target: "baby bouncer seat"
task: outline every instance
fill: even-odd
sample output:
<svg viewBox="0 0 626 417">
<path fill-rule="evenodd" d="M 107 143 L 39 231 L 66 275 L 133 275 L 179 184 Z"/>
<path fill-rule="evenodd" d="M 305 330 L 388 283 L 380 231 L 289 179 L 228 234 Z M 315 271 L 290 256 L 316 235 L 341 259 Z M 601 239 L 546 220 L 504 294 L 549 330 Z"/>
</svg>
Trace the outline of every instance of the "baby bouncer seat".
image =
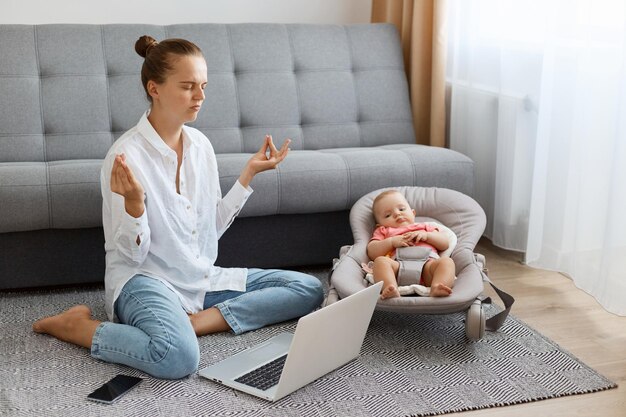
<svg viewBox="0 0 626 417">
<path fill-rule="evenodd" d="M 365 288 L 369 283 L 362 265 L 369 263 L 366 248 L 376 226 L 371 205 L 378 194 L 389 189 L 397 190 L 404 195 L 410 205 L 417 213 L 416 222 L 434 222 L 441 226 L 440 230 L 448 234 L 449 248 L 440 256 L 451 256 L 455 264 L 457 278 L 451 295 L 446 297 L 412 296 L 405 296 L 378 301 L 376 309 L 401 313 L 426 314 L 445 314 L 466 311 L 465 329 L 467 337 L 471 340 L 481 339 L 485 330 L 496 330 L 503 324 L 514 301 L 513 297 L 495 287 L 486 274 L 485 257 L 474 253 L 475 246 L 484 232 L 486 221 L 485 213 L 475 200 L 457 191 L 441 188 L 409 187 L 394 187 L 376 190 L 361 197 L 353 206 L 350 212 L 350 223 L 354 239 L 354 245 L 341 247 L 339 258 L 335 260 L 330 279 L 330 290 L 327 304 L 340 298 L 344 298 Z M 491 285 L 503 301 L 505 309 L 490 318 L 486 319 L 483 304 L 491 301 L 482 295 L 485 281 Z M 402 293 L 407 293 L 410 288 L 400 288 Z"/>
</svg>

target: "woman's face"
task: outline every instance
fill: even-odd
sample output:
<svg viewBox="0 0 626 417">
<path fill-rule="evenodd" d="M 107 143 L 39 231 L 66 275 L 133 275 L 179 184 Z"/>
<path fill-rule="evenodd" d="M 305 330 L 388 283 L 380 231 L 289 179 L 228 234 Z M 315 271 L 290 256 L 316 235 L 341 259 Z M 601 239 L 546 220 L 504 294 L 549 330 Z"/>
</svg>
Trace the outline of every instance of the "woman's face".
<svg viewBox="0 0 626 417">
<path fill-rule="evenodd" d="M 175 59 L 172 72 L 168 76 L 163 84 L 153 84 L 153 89 L 150 89 L 153 100 L 153 106 L 157 106 L 166 114 L 176 122 L 181 124 L 194 121 L 197 116 L 205 97 L 204 93 L 204 89 L 207 83 L 207 67 L 204 58 L 200 56 L 182 56 Z"/>
</svg>

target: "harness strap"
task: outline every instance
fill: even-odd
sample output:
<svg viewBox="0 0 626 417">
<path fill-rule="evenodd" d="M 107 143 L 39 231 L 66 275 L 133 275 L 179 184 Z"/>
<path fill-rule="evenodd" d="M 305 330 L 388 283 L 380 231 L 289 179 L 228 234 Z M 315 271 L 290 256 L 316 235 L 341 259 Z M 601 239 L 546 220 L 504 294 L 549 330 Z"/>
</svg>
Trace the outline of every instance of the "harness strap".
<svg viewBox="0 0 626 417">
<path fill-rule="evenodd" d="M 503 325 L 508 315 L 515 300 L 511 295 L 500 289 L 491 281 L 487 274 L 487 270 L 485 267 L 485 259 L 483 255 L 479 254 L 475 254 L 475 264 L 479 270 L 483 278 L 483 282 L 488 282 L 498 295 L 503 302 L 504 306 L 504 310 L 487 319 L 485 324 L 485 328 L 490 331 L 496 331 Z M 491 299 L 488 297 L 481 298 L 481 302 L 486 303 L 491 303 Z"/>
</svg>

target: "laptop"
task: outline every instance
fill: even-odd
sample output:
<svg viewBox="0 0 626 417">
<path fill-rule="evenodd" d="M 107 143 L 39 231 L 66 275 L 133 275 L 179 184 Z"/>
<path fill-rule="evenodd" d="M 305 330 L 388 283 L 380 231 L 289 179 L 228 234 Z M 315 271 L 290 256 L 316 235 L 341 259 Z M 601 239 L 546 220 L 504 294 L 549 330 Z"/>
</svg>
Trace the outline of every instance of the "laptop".
<svg viewBox="0 0 626 417">
<path fill-rule="evenodd" d="M 252 395 L 274 402 L 358 357 L 369 324 L 382 287 L 382 281 L 348 297 L 300 318 L 294 333 L 282 333 L 217 363 L 198 371 L 200 376 Z"/>
</svg>

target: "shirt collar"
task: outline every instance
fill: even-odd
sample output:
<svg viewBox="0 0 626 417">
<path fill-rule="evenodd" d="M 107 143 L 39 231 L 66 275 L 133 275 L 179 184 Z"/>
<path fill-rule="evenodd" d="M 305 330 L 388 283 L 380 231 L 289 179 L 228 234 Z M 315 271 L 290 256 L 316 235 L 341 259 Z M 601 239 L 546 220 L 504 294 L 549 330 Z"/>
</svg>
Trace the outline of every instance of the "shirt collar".
<svg viewBox="0 0 626 417">
<path fill-rule="evenodd" d="M 148 142 L 164 156 L 166 156 L 173 151 L 163 140 L 154 128 L 148 119 L 148 117 L 150 110 L 147 110 L 142 116 L 137 126 L 139 132 L 146 138 Z M 191 146 L 197 146 L 197 140 L 187 126 L 183 125 L 183 150 L 187 150 Z"/>
</svg>

